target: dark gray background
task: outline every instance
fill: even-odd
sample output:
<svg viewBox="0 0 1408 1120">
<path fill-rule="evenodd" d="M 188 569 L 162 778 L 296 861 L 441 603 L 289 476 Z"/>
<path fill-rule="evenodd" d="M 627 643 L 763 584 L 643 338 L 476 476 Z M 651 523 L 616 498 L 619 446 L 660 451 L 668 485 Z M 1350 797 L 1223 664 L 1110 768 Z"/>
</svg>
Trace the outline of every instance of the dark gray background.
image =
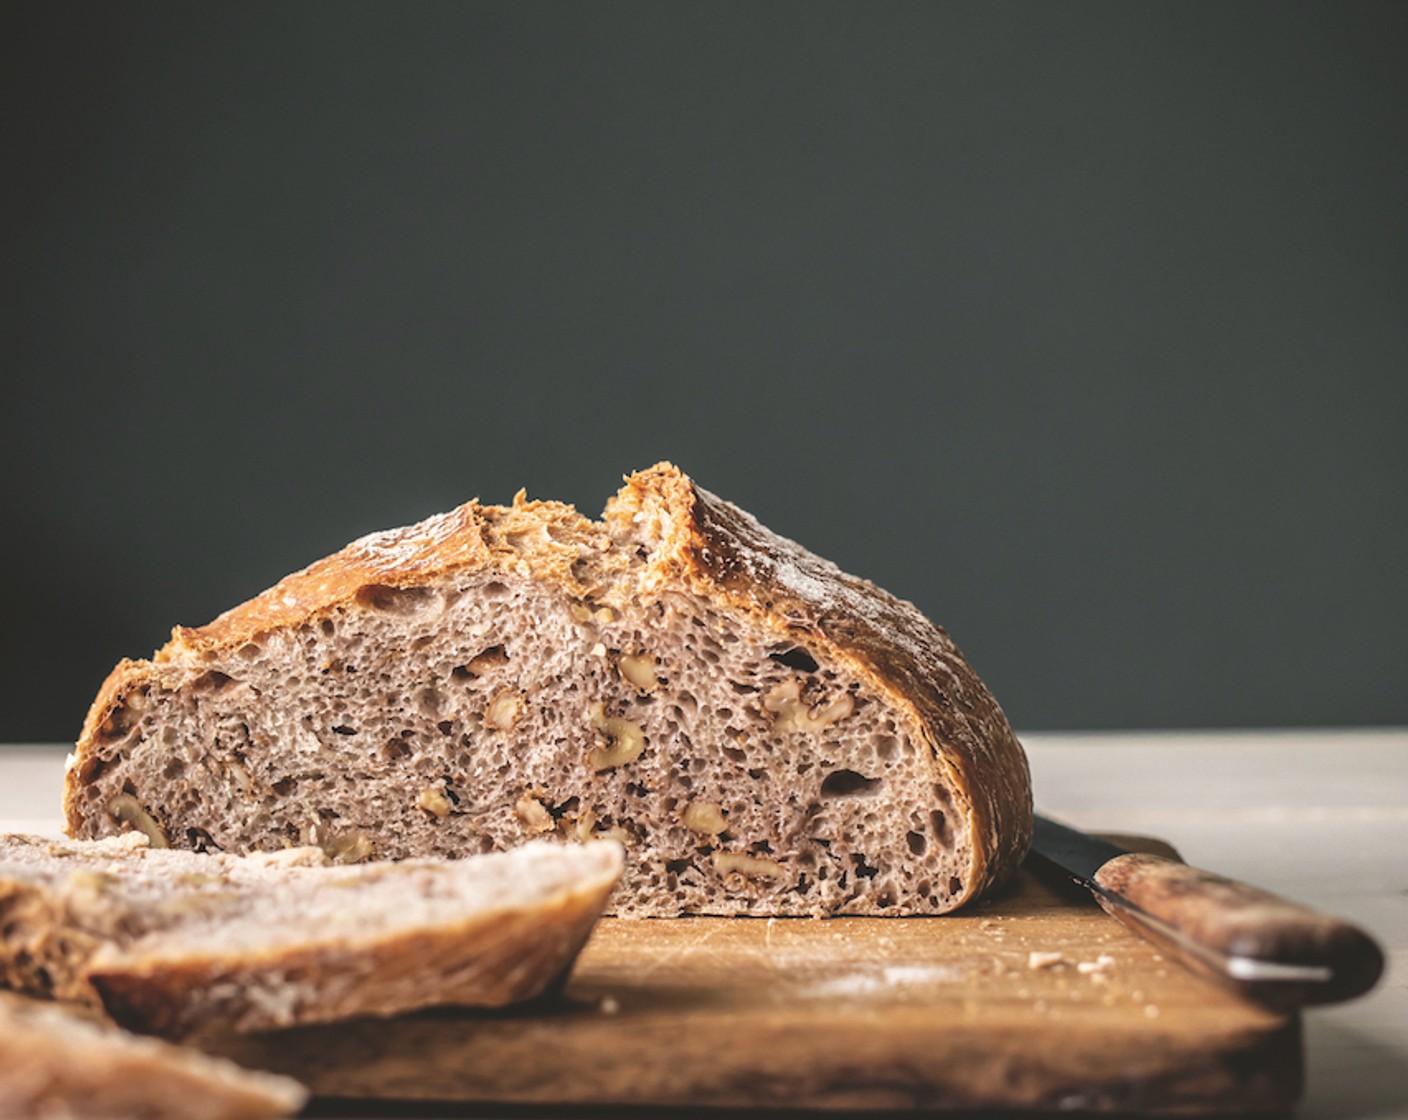
<svg viewBox="0 0 1408 1120">
<path fill-rule="evenodd" d="M 1408 4 L 1042 4 L 6 5 L 2 22 L 4 278 L 0 325 L 4 554 L 3 739 L 71 739 L 102 676 L 120 655 L 146 655 L 176 622 L 196 624 L 352 537 L 478 497 L 506 501 L 520 485 L 595 513 L 624 472 L 667 456 L 780 531 L 918 603 L 953 632 L 1020 728 L 1408 723 L 1408 65 Z"/>
</svg>

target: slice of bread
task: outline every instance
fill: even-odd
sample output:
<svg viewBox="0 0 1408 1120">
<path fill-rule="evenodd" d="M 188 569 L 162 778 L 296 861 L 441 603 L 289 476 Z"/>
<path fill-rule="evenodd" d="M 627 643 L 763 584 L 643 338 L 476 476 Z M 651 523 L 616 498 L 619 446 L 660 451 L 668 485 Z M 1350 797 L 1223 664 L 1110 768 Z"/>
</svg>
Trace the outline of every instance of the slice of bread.
<svg viewBox="0 0 1408 1120">
<path fill-rule="evenodd" d="M 1029 845 L 1032 794 L 1025 756 L 998 705 L 948 637 L 916 609 L 766 529 L 664 463 L 629 478 L 598 523 L 559 503 L 516 500 L 510 508 L 471 503 L 407 528 L 366 536 L 197 630 L 179 628 L 153 661 L 121 662 L 92 705 L 68 773 L 65 806 L 71 835 L 94 838 L 134 827 L 171 846 L 240 852 L 314 841 L 343 856 L 459 855 L 513 847 L 535 837 L 615 836 L 628 847 L 627 873 L 612 905 L 621 916 L 896 914 L 942 914 L 1005 879 Z"/>
<path fill-rule="evenodd" d="M 338 867 L 317 847 L 240 857 L 151 849 L 145 837 L 135 833 L 98 842 L 65 842 L 18 835 L 0 836 L 0 985 L 39 995 L 100 1002 L 115 1021 L 145 1032 L 180 1037 L 208 1030 L 245 1031 L 365 1016 L 383 1016 L 432 1005 L 499 1006 L 537 996 L 564 974 L 585 942 L 622 867 L 621 849 L 611 842 L 569 847 L 539 842 L 508 853 L 455 861 L 421 859 Z"/>
<path fill-rule="evenodd" d="M 230 1062 L 160 1040 L 132 1035 L 71 1007 L 0 992 L 0 1120 L 260 1120 L 298 1113 L 309 1094 L 291 1078 L 246 1070 Z"/>
</svg>

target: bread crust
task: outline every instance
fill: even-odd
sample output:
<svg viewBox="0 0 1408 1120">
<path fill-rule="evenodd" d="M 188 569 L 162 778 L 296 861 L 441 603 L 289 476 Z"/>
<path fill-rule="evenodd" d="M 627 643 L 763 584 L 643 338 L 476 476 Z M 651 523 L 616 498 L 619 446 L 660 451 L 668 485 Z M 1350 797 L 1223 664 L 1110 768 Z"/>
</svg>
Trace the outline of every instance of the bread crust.
<svg viewBox="0 0 1408 1120">
<path fill-rule="evenodd" d="M 397 931 L 373 936 L 319 940 L 311 936 L 306 946 L 254 952 L 193 944 L 179 953 L 167 944 L 158 952 L 144 952 L 141 945 L 96 955 L 84 974 L 110 1016 L 123 1027 L 172 1038 L 183 1038 L 209 1031 L 238 1033 L 371 1015 L 386 1017 L 437 1005 L 499 1008 L 536 997 L 563 978 L 585 944 L 616 878 L 603 874 L 531 907 L 509 908 L 469 915 L 459 922 L 413 932 Z"/>
<path fill-rule="evenodd" d="M 970 815 L 972 856 L 959 904 L 1001 883 L 1018 867 L 1030 843 L 1032 807 L 1028 761 L 1000 707 L 949 637 L 914 607 L 765 528 L 749 514 L 698 486 L 674 465 L 664 462 L 630 476 L 597 523 L 560 502 L 526 501 L 521 491 L 511 507 L 483 506 L 476 500 L 411 526 L 364 537 L 196 629 L 178 627 L 152 661 L 123 661 L 110 673 L 88 713 L 68 769 L 63 807 L 72 834 L 82 818 L 79 798 L 95 764 L 98 732 L 121 714 L 122 702 L 172 663 L 200 664 L 279 628 L 300 626 L 383 587 L 400 589 L 429 584 L 467 568 L 497 570 L 555 584 L 570 597 L 602 592 L 602 583 L 580 573 L 580 557 L 594 551 L 608 560 L 613 541 L 641 521 L 651 523 L 656 539 L 645 567 L 630 583 L 637 602 L 682 585 L 732 609 L 746 612 L 780 634 L 813 643 L 910 714 L 933 758 L 936 773 Z"/>
<path fill-rule="evenodd" d="M 933 755 L 958 797 L 965 799 L 972 815 L 973 861 L 966 879 L 970 899 L 1007 878 L 1019 865 L 1029 847 L 1033 812 L 1029 769 L 1025 754 L 999 705 L 947 634 L 912 605 L 855 576 L 765 528 L 749 514 L 690 483 L 689 538 L 683 550 L 692 578 L 730 598 L 737 607 L 765 616 L 815 648 L 822 648 L 902 709 L 910 709 Z"/>
<path fill-rule="evenodd" d="M 565 978 L 623 870 L 623 850 L 611 840 L 571 849 L 545 842 L 471 860 L 420 860 L 338 867 L 318 848 L 292 849 L 246 857 L 152 850 L 144 835 L 130 833 L 97 841 L 56 842 L 26 835 L 0 833 L 0 987 L 101 1007 L 122 1027 L 172 1038 L 283 1027 L 367 1016 L 391 1016 L 432 1006 L 500 1007 L 534 998 Z M 429 896 L 438 902 L 412 921 L 416 905 Z"/>
<path fill-rule="evenodd" d="M 0 992 L 0 1117 L 101 1118 L 105 1120 L 157 1120 L 166 1117 L 188 1120 L 262 1120 L 295 1114 L 309 1098 L 305 1089 L 290 1078 L 243 1069 L 228 1061 L 159 1040 L 131 1035 L 78 1008 Z"/>
</svg>

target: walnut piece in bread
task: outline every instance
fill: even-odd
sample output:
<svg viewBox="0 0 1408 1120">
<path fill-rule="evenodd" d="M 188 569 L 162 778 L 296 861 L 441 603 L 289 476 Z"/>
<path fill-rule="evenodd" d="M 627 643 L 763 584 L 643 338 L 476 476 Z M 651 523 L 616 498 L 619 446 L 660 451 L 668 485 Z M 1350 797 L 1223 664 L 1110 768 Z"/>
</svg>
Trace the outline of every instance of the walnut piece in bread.
<svg viewBox="0 0 1408 1120">
<path fill-rule="evenodd" d="M 620 916 L 945 913 L 1007 878 L 1029 845 L 1032 803 L 1026 757 L 998 705 L 946 634 L 913 607 L 772 532 L 665 463 L 631 476 L 597 522 L 560 503 L 516 499 L 509 508 L 471 503 L 406 528 L 366 536 L 198 629 L 179 628 L 152 661 L 124 661 L 111 674 L 91 708 L 67 775 L 65 806 L 70 835 L 93 839 L 142 823 L 177 847 L 240 852 L 278 848 L 319 832 L 362 837 L 377 858 L 466 854 L 509 848 L 533 836 L 620 838 L 627 847 L 627 871 L 612 906 Z M 701 830 L 698 803 L 718 811 Z M 519 806 L 540 805 L 526 826 Z"/>
</svg>

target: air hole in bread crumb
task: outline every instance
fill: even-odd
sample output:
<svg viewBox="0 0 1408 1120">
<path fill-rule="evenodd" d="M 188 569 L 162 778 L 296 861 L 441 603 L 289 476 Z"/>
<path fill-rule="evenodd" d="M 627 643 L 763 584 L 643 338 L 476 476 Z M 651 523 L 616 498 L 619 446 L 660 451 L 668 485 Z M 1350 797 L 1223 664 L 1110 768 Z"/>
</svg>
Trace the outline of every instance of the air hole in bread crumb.
<svg viewBox="0 0 1408 1120">
<path fill-rule="evenodd" d="M 210 692 L 217 693 L 224 690 L 233 683 L 233 679 L 228 675 L 217 670 L 208 670 L 193 681 L 191 685 L 192 691 L 197 693 Z"/>
<path fill-rule="evenodd" d="M 829 773 L 822 783 L 820 793 L 823 798 L 863 797 L 872 796 L 878 792 L 883 783 L 883 778 L 868 778 L 854 770 L 842 769 Z"/>
<path fill-rule="evenodd" d="M 286 777 L 272 784 L 272 789 L 278 796 L 288 796 L 296 790 L 298 785 L 297 779 L 292 777 Z"/>
<path fill-rule="evenodd" d="M 927 850 L 928 844 L 927 838 L 922 832 L 914 831 L 909 831 L 906 838 L 908 846 L 912 854 L 919 856 L 924 855 Z M 927 889 L 920 891 L 920 893 L 927 893 Z"/>
<path fill-rule="evenodd" d="M 355 597 L 358 604 L 370 610 L 398 616 L 413 616 L 436 610 L 441 606 L 442 601 L 438 592 L 428 587 L 415 587 L 399 588 L 386 585 L 372 584 L 359 589 Z"/>
<path fill-rule="evenodd" d="M 934 810 L 929 813 L 932 830 L 942 845 L 951 847 L 946 814 L 940 810 Z"/>
<path fill-rule="evenodd" d="M 185 831 L 187 846 L 198 852 L 222 851 L 221 846 L 217 844 L 206 830 L 195 827 L 188 827 Z"/>
<path fill-rule="evenodd" d="M 963 881 L 959 878 L 954 876 L 950 877 L 948 885 L 950 897 L 955 897 L 963 892 Z"/>
<path fill-rule="evenodd" d="M 770 654 L 769 659 L 777 663 L 802 672 L 813 673 L 817 671 L 819 665 L 806 649 L 799 646 L 785 651 Z"/>
<path fill-rule="evenodd" d="M 342 724 L 332 726 L 331 731 L 335 734 L 342 736 L 352 736 L 358 733 L 357 728 L 350 725 Z"/>
<path fill-rule="evenodd" d="M 483 585 L 479 590 L 479 595 L 484 598 L 489 599 L 504 597 L 510 593 L 509 587 L 501 582 L 491 581 Z"/>
</svg>

